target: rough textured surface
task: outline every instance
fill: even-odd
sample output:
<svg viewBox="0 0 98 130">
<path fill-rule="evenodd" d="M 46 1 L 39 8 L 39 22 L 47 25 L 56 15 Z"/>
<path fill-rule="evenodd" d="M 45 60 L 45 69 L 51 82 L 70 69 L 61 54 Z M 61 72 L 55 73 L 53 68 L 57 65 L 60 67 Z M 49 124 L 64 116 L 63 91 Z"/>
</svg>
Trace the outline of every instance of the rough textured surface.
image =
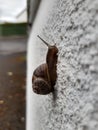
<svg viewBox="0 0 98 130">
<path fill-rule="evenodd" d="M 98 130 L 98 0 L 56 0 L 53 8 L 49 9 L 53 11 L 48 16 L 47 21 L 42 30 L 41 34 L 44 38 L 54 42 L 57 46 L 59 50 L 58 56 L 59 56 L 57 68 L 59 69 L 57 70 L 58 76 L 57 83 L 55 86 L 55 93 L 45 96 L 38 96 L 40 97 L 35 96 L 38 102 L 39 100 L 39 105 L 35 105 L 36 113 L 36 118 L 34 118 L 40 126 L 40 128 L 35 130 Z"/>
</svg>

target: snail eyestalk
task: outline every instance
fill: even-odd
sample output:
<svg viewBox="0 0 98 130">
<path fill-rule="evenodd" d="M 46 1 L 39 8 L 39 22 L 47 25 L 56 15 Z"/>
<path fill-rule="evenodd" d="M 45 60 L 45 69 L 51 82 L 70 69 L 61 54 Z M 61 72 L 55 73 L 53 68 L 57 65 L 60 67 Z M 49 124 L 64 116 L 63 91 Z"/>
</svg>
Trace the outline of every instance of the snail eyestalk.
<svg viewBox="0 0 98 130">
<path fill-rule="evenodd" d="M 51 46 L 43 39 L 38 35 L 36 36 L 43 41 L 49 48 Z"/>
</svg>

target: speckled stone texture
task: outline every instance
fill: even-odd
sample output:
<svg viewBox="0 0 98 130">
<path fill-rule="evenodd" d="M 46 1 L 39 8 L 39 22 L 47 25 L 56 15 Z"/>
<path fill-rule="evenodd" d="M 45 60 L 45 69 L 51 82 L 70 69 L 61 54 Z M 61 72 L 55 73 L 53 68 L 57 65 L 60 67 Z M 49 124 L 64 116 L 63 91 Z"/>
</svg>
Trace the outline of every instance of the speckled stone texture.
<svg viewBox="0 0 98 130">
<path fill-rule="evenodd" d="M 40 127 L 38 130 L 98 130 L 98 0 L 56 0 L 54 6 L 49 10 L 53 10 L 48 16 L 47 21 L 42 30 L 41 34 L 43 38 L 55 43 L 59 49 L 58 58 L 57 70 L 58 76 L 57 82 L 55 86 L 55 92 L 46 96 L 40 96 L 40 104 L 36 110 L 41 114 L 36 114 Z"/>
</svg>

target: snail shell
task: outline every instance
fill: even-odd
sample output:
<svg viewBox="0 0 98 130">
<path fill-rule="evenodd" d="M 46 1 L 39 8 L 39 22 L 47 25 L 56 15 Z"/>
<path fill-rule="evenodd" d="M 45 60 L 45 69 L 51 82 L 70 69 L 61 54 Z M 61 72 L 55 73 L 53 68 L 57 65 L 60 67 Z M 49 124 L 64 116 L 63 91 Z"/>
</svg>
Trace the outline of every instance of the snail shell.
<svg viewBox="0 0 98 130">
<path fill-rule="evenodd" d="M 48 71 L 47 64 L 43 64 L 41 65 L 34 71 L 32 80 L 33 86 L 33 91 L 38 94 L 43 94 L 43 95 L 47 94 L 52 91 L 51 86 L 50 79 Z"/>
</svg>

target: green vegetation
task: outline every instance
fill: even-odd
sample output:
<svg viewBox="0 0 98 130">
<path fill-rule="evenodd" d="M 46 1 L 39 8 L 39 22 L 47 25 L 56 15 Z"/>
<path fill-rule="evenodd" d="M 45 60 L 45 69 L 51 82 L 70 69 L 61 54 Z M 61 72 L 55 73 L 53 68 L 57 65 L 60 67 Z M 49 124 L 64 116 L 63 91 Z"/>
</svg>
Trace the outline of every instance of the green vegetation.
<svg viewBox="0 0 98 130">
<path fill-rule="evenodd" d="M 5 24 L 1 24 L 0 27 L 0 36 L 9 36 L 14 35 L 12 36 L 17 35 L 26 35 L 27 33 L 27 23 L 18 23 L 12 24 L 14 23 L 8 24 L 9 23 Z"/>
</svg>

